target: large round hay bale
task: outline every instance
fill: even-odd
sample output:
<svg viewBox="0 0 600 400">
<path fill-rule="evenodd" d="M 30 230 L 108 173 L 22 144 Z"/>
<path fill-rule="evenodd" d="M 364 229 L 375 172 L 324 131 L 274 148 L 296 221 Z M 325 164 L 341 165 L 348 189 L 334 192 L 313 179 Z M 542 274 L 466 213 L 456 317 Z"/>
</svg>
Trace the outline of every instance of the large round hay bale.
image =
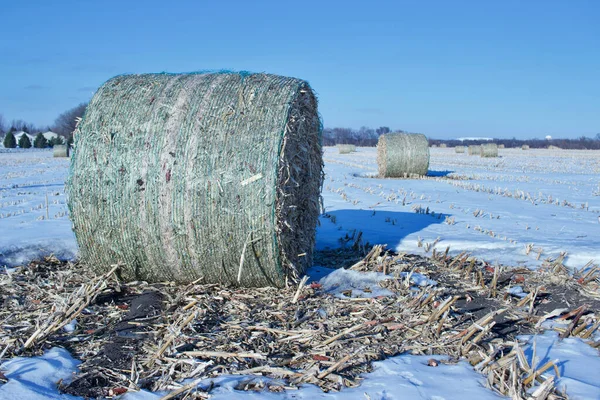
<svg viewBox="0 0 600 400">
<path fill-rule="evenodd" d="M 447 144 L 443 143 L 442 143 L 438 146 L 441 148 L 447 148 Z"/>
<path fill-rule="evenodd" d="M 455 146 L 455 153 L 465 153 L 465 146 Z"/>
<path fill-rule="evenodd" d="M 549 145 L 547 148 L 550 150 L 563 150 L 560 147 L 552 145 Z"/>
<path fill-rule="evenodd" d="M 499 144 L 498 147 L 500 149 L 504 149 L 505 147 L 505 145 L 503 144 Z"/>
<path fill-rule="evenodd" d="M 529 150 L 530 148 L 530 146 L 525 144 L 521 146 L 522 150 Z"/>
<path fill-rule="evenodd" d="M 337 145 L 339 153 L 340 154 L 348 154 L 356 151 L 356 149 L 355 145 L 345 144 L 340 144 L 338 145 Z"/>
<path fill-rule="evenodd" d="M 480 153 L 481 157 L 488 158 L 498 157 L 498 148 L 497 144 L 493 143 L 489 143 L 485 144 L 480 145 Z"/>
<path fill-rule="evenodd" d="M 393 133 L 380 136 L 378 141 L 377 150 L 377 160 L 380 177 L 407 177 L 413 175 L 426 175 L 429 167 L 429 146 L 427 138 L 421 134 L 413 134 Z"/>
<path fill-rule="evenodd" d="M 469 145 L 467 151 L 469 156 L 474 155 L 480 155 L 481 150 L 481 146 L 479 145 Z"/>
<path fill-rule="evenodd" d="M 189 282 L 196 280 L 245 286 L 282 286 L 298 278 L 311 263 L 320 204 L 322 176 L 321 126 L 315 96 L 308 83 L 302 80 L 265 74 L 212 73 L 208 74 L 154 74 L 118 76 L 105 83 L 93 97 L 75 134 L 75 147 L 68 187 L 69 205 L 82 260 L 102 272 L 114 263 L 123 263 L 121 273 L 125 279 Z"/>
<path fill-rule="evenodd" d="M 53 157 L 69 157 L 69 146 L 67 145 L 54 145 L 53 148 Z"/>
</svg>

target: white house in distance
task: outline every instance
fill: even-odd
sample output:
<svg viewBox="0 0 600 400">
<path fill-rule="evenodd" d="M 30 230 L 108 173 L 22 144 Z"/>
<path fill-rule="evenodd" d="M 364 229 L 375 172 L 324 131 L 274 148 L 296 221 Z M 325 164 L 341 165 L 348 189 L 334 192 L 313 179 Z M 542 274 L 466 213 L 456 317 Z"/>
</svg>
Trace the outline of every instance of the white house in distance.
<svg viewBox="0 0 600 400">
<path fill-rule="evenodd" d="M 34 136 L 23 131 L 19 131 L 17 132 L 13 132 L 13 134 L 17 142 L 18 143 L 20 139 L 24 134 L 28 136 L 32 144 L 35 138 Z"/>
<path fill-rule="evenodd" d="M 13 133 L 18 144 L 18 142 L 24 133 L 25 134 L 29 137 L 29 138 L 32 144 L 33 145 L 36 135 L 29 134 L 23 131 L 19 131 Z M 51 131 L 47 131 L 47 132 L 42 133 L 46 140 L 49 141 L 58 137 L 59 135 L 56 133 Z"/>
<path fill-rule="evenodd" d="M 58 134 L 51 131 L 46 131 L 48 132 L 44 132 L 43 135 L 47 141 L 49 141 L 58 137 L 59 136 Z"/>
</svg>

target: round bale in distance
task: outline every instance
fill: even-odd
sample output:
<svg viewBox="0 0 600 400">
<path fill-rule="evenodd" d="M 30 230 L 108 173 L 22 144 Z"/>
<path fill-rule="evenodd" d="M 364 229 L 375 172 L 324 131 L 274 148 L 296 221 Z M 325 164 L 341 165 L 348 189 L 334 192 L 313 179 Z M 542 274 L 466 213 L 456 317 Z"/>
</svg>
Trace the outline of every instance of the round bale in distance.
<svg viewBox="0 0 600 400">
<path fill-rule="evenodd" d="M 69 157 L 69 146 L 67 145 L 54 145 L 53 148 L 53 157 Z"/>
<path fill-rule="evenodd" d="M 428 171 L 430 154 L 428 141 L 424 134 L 415 134 L 393 133 L 379 136 L 377 148 L 377 160 L 380 177 L 407 177 L 413 175 L 426 175 Z"/>
<path fill-rule="evenodd" d="M 529 150 L 530 148 L 530 146 L 525 144 L 521 146 L 522 150 Z"/>
<path fill-rule="evenodd" d="M 122 263 L 121 273 L 124 279 L 189 282 L 200 279 L 204 282 L 251 286 L 283 286 L 297 280 L 311 263 L 320 204 L 322 173 L 321 127 L 315 94 L 304 80 L 266 74 L 222 73 L 123 75 L 109 80 L 94 95 L 75 134 L 75 144 L 68 186 L 69 205 L 82 261 L 101 272 L 108 270 L 112 264 Z"/>
<path fill-rule="evenodd" d="M 348 154 L 356 151 L 356 149 L 355 145 L 345 144 L 340 144 L 336 147 L 338 147 L 339 154 Z"/>
<path fill-rule="evenodd" d="M 488 144 L 483 144 L 479 147 L 481 147 L 480 152 L 481 157 L 486 158 L 491 158 L 498 157 L 498 148 L 497 144 L 493 143 L 486 143 Z"/>
<path fill-rule="evenodd" d="M 467 151 L 468 155 L 472 156 L 473 155 L 479 155 L 481 151 L 481 146 L 479 145 L 469 145 Z"/>
<path fill-rule="evenodd" d="M 465 153 L 465 146 L 456 146 L 455 149 L 455 153 Z"/>
</svg>

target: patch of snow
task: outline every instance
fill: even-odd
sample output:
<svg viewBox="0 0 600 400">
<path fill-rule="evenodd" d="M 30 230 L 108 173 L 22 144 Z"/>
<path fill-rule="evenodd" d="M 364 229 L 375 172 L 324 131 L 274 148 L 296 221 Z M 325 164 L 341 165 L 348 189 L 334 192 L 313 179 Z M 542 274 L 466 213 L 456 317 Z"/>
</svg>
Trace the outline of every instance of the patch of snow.
<svg viewBox="0 0 600 400">
<path fill-rule="evenodd" d="M 560 378 L 556 380 L 556 386 L 560 389 L 565 389 L 571 400 L 600 400 L 600 381 L 597 376 L 600 371 L 600 358 L 597 351 L 579 338 L 568 338 L 560 340 L 557 331 L 547 331 L 541 335 L 519 337 L 519 339 L 527 340 L 528 344 L 524 349 L 525 354 L 531 365 L 534 346 L 536 356 L 535 365 L 540 366 L 549 361 L 558 360 L 557 366 L 560 373 Z M 554 371 L 551 367 L 543 376 L 554 376 Z"/>
<path fill-rule="evenodd" d="M 356 297 L 371 298 L 381 296 L 394 296 L 394 293 L 379 286 L 379 282 L 391 278 L 383 273 L 371 272 L 360 272 L 343 269 L 337 269 L 326 276 L 319 281 L 325 291 L 329 292 L 340 298 L 348 297 L 341 292 L 352 290 L 351 297 Z"/>
<path fill-rule="evenodd" d="M 438 283 L 434 280 L 432 280 L 423 275 L 419 273 L 401 272 L 401 276 L 405 278 L 410 276 L 410 282 L 418 286 L 434 286 Z"/>
<path fill-rule="evenodd" d="M 476 372 L 466 361 L 453 365 L 446 365 L 442 363 L 436 368 L 426 365 L 431 356 L 416 356 L 405 354 L 374 363 L 374 371 L 363 376 L 364 380 L 360 387 L 343 390 L 337 393 L 325 393 L 313 385 L 306 385 L 297 391 L 289 391 L 281 393 L 242 391 L 234 389 L 240 382 L 248 379 L 277 382 L 268 378 L 245 376 L 222 376 L 218 378 L 202 380 L 199 384 L 199 388 L 207 388 L 212 382 L 215 387 L 211 392 L 211 399 L 216 400 L 260 399 L 271 400 L 303 399 L 362 400 L 369 398 L 373 400 L 446 399 L 482 400 L 503 398 L 484 388 L 484 377 Z M 57 391 L 57 383 L 60 379 L 67 381 L 75 371 L 79 363 L 71 357 L 67 351 L 59 348 L 53 348 L 40 357 L 16 358 L 1 365 L 9 381 L 0 387 L 0 399 L 21 399 L 36 400 L 59 399 L 77 399 L 72 396 L 61 394 Z M 141 391 L 127 393 L 120 398 L 124 400 L 157 400 L 164 396 L 165 392 L 157 393 Z M 434 359 L 441 360 L 448 358 L 435 356 Z"/>
<path fill-rule="evenodd" d="M 67 332 L 73 332 L 76 328 L 77 324 L 77 320 L 75 319 L 74 319 L 71 321 L 63 327 L 64 331 Z"/>
<path fill-rule="evenodd" d="M 522 287 L 523 286 L 516 285 L 518 286 L 513 286 L 509 288 L 507 292 L 512 295 L 522 298 L 526 297 L 529 294 L 525 292 L 524 291 Z"/>
<path fill-rule="evenodd" d="M 72 358 L 70 354 L 65 350 L 60 348 L 53 348 L 41 356 L 28 358 L 20 357 L 12 359 L 2 364 L 0 368 L 8 379 L 8 382 L 0 386 L 0 399 L 5 400 L 28 399 L 26 400 L 71 399 L 77 399 L 77 397 L 61 394 L 57 391 L 57 382 L 60 380 L 68 380 L 75 371 L 77 366 L 80 362 Z"/>
</svg>

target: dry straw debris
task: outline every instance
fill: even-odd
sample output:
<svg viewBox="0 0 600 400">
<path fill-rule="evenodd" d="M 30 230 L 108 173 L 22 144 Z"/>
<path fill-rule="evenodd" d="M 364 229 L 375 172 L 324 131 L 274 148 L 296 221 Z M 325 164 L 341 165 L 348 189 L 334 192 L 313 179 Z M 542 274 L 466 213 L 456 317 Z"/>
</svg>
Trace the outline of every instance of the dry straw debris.
<svg viewBox="0 0 600 400">
<path fill-rule="evenodd" d="M 494 143 L 488 143 L 486 144 L 482 144 L 480 147 L 480 153 L 481 157 L 488 158 L 498 157 L 498 146 Z"/>
<path fill-rule="evenodd" d="M 465 153 L 465 146 L 456 146 L 455 149 L 455 153 L 459 153 L 460 154 Z"/>
<path fill-rule="evenodd" d="M 431 258 L 387 252 L 382 246 L 376 246 L 350 269 L 359 273 L 375 271 L 389 276 L 379 284 L 390 291 L 389 295 L 365 298 L 348 293 L 341 297 L 328 293 L 320 284 L 303 281 L 297 288 L 236 288 L 224 285 L 195 283 L 184 285 L 174 283 L 150 284 L 141 281 L 125 283 L 118 278 L 119 265 L 100 276 L 95 276 L 85 265 L 60 262 L 51 257 L 0 276 L 2 301 L 0 335 L 2 356 L 41 354 L 49 346 L 67 346 L 74 355 L 84 361 L 73 379 L 58 384 L 63 392 L 90 398 L 140 390 L 175 390 L 174 394 L 207 396 L 207 392 L 191 394 L 200 380 L 230 374 L 257 376 L 256 380 L 243 380 L 239 390 L 284 391 L 309 382 L 328 392 L 360 385 L 361 374 L 372 370 L 371 362 L 406 352 L 425 355 L 451 355 L 450 364 L 466 359 L 487 378 L 486 385 L 496 392 L 519 399 L 528 398 L 527 393 L 543 386 L 557 399 L 565 398 L 553 385 L 552 364 L 537 365 L 523 353 L 523 344 L 516 338 L 521 334 L 539 332 L 544 321 L 554 318 L 567 323 L 554 325 L 562 337 L 579 337 L 594 347 L 600 346 L 594 339 L 600 324 L 599 271 L 596 266 L 580 276 L 570 276 L 560 259 L 546 261 L 540 272 L 491 266 L 464 253 L 454 257 L 435 252 Z M 436 281 L 436 285 L 416 286 L 410 279 L 416 272 Z M 528 294 L 523 298 L 510 295 L 510 286 L 520 284 Z M 75 329 L 66 333 L 62 328 L 76 319 Z M 264 375 L 273 379 L 268 385 L 257 386 Z"/>
<path fill-rule="evenodd" d="M 469 156 L 476 155 L 480 155 L 481 151 L 481 146 L 479 145 L 469 145 L 467 151 Z"/>
<path fill-rule="evenodd" d="M 430 154 L 428 141 L 424 134 L 415 134 L 393 133 L 380 136 L 377 147 L 377 160 L 380 177 L 398 177 L 421 176 L 426 175 L 428 171 Z"/>
<path fill-rule="evenodd" d="M 68 186 L 69 204 L 82 259 L 101 272 L 107 271 L 113 263 L 123 263 L 122 276 L 131 280 L 192 282 L 198 280 L 248 286 L 282 286 L 299 278 L 311 261 L 320 202 L 322 176 L 321 126 L 314 93 L 305 81 L 272 74 L 220 73 L 128 75 L 115 77 L 104 84 L 93 97 L 75 135 L 75 147 Z"/>
<path fill-rule="evenodd" d="M 53 157 L 69 157 L 69 146 L 67 145 L 54 145 L 53 148 Z"/>
</svg>

